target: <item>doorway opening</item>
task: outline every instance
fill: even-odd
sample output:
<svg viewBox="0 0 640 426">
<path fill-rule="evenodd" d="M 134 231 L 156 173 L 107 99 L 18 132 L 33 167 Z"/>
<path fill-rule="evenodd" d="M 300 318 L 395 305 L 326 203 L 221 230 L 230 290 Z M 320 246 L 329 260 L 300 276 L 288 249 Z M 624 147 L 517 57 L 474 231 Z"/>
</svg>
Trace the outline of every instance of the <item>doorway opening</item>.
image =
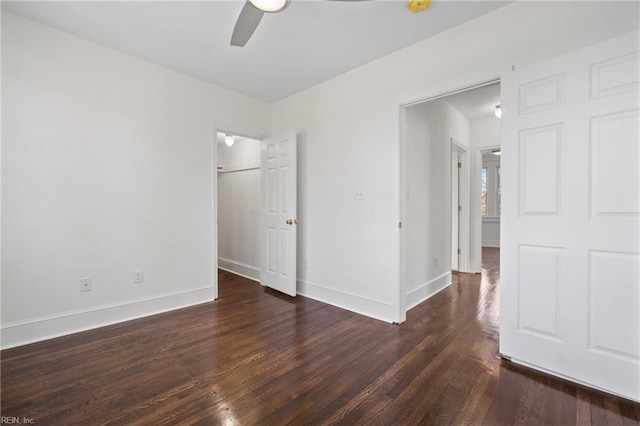
<svg viewBox="0 0 640 426">
<path fill-rule="evenodd" d="M 294 130 L 261 140 L 219 129 L 216 133 L 214 157 L 217 171 L 214 183 L 214 195 L 216 199 L 214 210 L 213 264 L 219 269 L 253 280 L 265 286 L 293 297 L 297 294 L 297 136 Z M 216 277 L 215 284 L 217 298 L 218 281 Z"/>
<path fill-rule="evenodd" d="M 217 238 L 217 264 L 219 269 L 259 282 L 260 278 L 260 236 L 259 232 L 261 192 L 260 161 L 260 140 L 226 131 L 218 131 L 216 139 L 217 179 L 217 221 L 215 234 Z"/>
<path fill-rule="evenodd" d="M 480 179 L 481 187 L 480 191 L 481 197 L 480 209 L 481 219 L 481 245 L 483 253 L 487 249 L 492 249 L 499 254 L 500 242 L 500 222 L 502 202 L 501 192 L 501 151 L 499 145 L 496 145 L 480 151 L 481 157 L 481 168 Z"/>
<path fill-rule="evenodd" d="M 401 177 L 401 281 L 399 322 L 403 322 L 407 311 L 452 283 L 452 271 L 463 273 L 480 273 L 482 269 L 482 217 L 480 209 L 482 194 L 482 151 L 500 149 L 500 120 L 495 113 L 500 104 L 500 80 L 493 80 L 472 87 L 401 106 L 400 111 L 402 135 L 400 151 Z"/>
</svg>

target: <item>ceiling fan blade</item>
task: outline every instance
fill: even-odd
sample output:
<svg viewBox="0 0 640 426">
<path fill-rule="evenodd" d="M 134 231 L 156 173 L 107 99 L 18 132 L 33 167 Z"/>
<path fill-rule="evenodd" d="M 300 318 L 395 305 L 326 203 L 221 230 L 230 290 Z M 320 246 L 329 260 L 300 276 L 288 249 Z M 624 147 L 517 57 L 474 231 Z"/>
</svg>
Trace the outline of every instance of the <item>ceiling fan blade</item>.
<svg viewBox="0 0 640 426">
<path fill-rule="evenodd" d="M 231 40 L 231 45 L 241 47 L 245 45 L 252 36 L 264 15 L 264 12 L 254 7 L 248 2 L 246 2 L 239 16 L 234 28 Z"/>
</svg>

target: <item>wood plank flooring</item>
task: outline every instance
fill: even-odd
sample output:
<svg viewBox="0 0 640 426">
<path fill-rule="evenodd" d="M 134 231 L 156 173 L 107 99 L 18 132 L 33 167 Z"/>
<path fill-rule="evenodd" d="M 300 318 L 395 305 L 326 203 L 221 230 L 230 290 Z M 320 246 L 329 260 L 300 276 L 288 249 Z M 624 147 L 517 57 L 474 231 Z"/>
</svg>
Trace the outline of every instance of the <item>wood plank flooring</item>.
<svg viewBox="0 0 640 426">
<path fill-rule="evenodd" d="M 218 301 L 1 352 L 1 416 L 27 417 L 42 425 L 183 425 L 277 425 L 281 424 L 446 425 L 639 425 L 640 405 L 516 366 L 498 357 L 499 282 L 497 249 L 485 249 L 483 275 L 455 274 L 454 284 L 408 313 L 406 322 L 398 327 L 302 297 L 290 298 L 226 272 L 220 272 Z"/>
</svg>

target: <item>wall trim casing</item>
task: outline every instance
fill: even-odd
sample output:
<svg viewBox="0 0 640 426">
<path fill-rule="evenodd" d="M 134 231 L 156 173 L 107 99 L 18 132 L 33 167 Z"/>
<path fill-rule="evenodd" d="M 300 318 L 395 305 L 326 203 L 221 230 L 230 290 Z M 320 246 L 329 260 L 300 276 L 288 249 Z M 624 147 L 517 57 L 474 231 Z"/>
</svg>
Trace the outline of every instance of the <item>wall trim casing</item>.
<svg viewBox="0 0 640 426">
<path fill-rule="evenodd" d="M 450 270 L 426 283 L 422 284 L 418 288 L 407 293 L 406 300 L 407 311 L 430 298 L 439 292 L 452 284 L 452 274 Z"/>
<path fill-rule="evenodd" d="M 260 269 L 257 267 L 219 257 L 218 260 L 218 268 L 223 270 L 243 277 L 255 281 L 260 282 Z"/>
<path fill-rule="evenodd" d="M 395 310 L 393 304 L 357 295 L 314 283 L 297 280 L 297 294 L 306 297 L 363 315 L 386 322 L 390 323 L 394 322 L 395 314 Z"/>
<path fill-rule="evenodd" d="M 215 300 L 215 286 L 207 286 L 175 292 L 161 294 L 135 300 L 131 300 L 71 311 L 3 324 L 0 329 L 0 349 L 6 349 L 94 329 L 114 324 L 174 310 L 208 302 Z"/>
</svg>

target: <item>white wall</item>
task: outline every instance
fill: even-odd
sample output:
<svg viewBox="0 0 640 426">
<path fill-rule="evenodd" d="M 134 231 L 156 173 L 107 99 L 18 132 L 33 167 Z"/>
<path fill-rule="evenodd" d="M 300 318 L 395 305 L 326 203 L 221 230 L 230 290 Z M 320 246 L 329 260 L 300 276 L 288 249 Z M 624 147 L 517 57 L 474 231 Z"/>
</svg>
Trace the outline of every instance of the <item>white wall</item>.
<svg viewBox="0 0 640 426">
<path fill-rule="evenodd" d="M 220 268 L 260 281 L 259 237 L 260 179 L 260 141 L 243 138 L 237 138 L 236 142 L 230 147 L 223 143 L 218 143 L 218 165 L 223 167 L 226 171 L 218 175 L 218 259 Z"/>
<path fill-rule="evenodd" d="M 482 227 L 482 247 L 500 247 L 500 224 L 499 220 L 483 220 Z"/>
<path fill-rule="evenodd" d="M 214 126 L 236 129 L 245 133 L 259 135 L 269 133 L 270 105 L 208 84 L 5 12 L 2 15 L 2 346 L 6 347 L 214 299 L 213 246 Z M 132 285 L 132 269 L 144 268 L 144 284 Z M 92 277 L 92 292 L 79 292 L 80 277 Z"/>
<path fill-rule="evenodd" d="M 398 287 L 399 275 L 399 156 L 398 103 L 423 98 L 498 77 L 504 70 L 528 64 L 632 30 L 638 26 L 638 4 L 632 3 L 585 2 L 516 2 L 361 67 L 275 104 L 273 114 L 273 133 L 295 128 L 299 133 L 299 266 L 299 291 L 308 296 L 388 321 L 402 320 Z M 365 200 L 354 200 L 354 191 L 365 191 Z"/>
<path fill-rule="evenodd" d="M 469 143 L 469 120 L 443 100 L 436 100 L 407 108 L 405 118 L 406 166 L 407 185 L 405 193 L 406 203 L 405 229 L 406 259 L 406 280 L 405 289 L 407 310 L 416 305 L 451 283 L 451 137 L 467 148 Z"/>
<path fill-rule="evenodd" d="M 475 272 L 480 272 L 482 267 L 482 256 L 481 247 L 488 243 L 483 241 L 483 237 L 489 233 L 493 232 L 498 228 L 497 240 L 499 241 L 499 223 L 486 226 L 483 224 L 481 212 L 481 181 L 482 159 L 482 151 L 500 146 L 501 141 L 500 120 L 495 115 L 470 121 L 471 161 L 471 174 L 470 183 L 471 187 L 470 234 L 470 262 L 471 270 Z M 485 232 L 483 235 L 483 228 Z"/>
</svg>

